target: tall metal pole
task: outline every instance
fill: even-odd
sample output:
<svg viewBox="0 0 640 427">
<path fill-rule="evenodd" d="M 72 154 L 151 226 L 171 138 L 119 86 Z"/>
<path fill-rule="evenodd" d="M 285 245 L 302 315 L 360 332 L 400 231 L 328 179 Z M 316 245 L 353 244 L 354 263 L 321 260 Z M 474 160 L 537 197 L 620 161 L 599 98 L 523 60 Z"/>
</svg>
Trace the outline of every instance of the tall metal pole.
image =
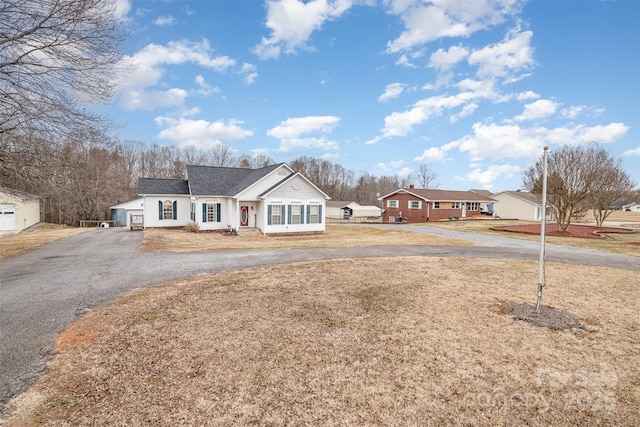
<svg viewBox="0 0 640 427">
<path fill-rule="evenodd" d="M 542 206 L 540 240 L 539 268 L 536 313 L 540 313 L 541 307 L 542 292 L 544 276 L 544 261 L 545 245 L 546 223 L 546 207 L 547 185 L 547 163 L 548 147 L 545 145 L 543 156 L 543 173 L 542 196 Z"/>
</svg>

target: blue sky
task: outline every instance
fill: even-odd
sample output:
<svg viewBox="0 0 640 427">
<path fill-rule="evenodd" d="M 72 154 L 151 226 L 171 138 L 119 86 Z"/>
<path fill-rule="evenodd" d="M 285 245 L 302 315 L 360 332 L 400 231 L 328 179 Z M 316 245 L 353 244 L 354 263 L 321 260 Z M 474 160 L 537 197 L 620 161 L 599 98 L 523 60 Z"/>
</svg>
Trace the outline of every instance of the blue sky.
<svg viewBox="0 0 640 427">
<path fill-rule="evenodd" d="M 425 162 L 437 175 L 441 189 L 485 188 L 494 191 L 518 189 L 522 184 L 522 171 L 542 154 L 542 147 L 597 142 L 620 161 L 636 183 L 640 183 L 640 1 L 618 1 L 386 0 L 171 1 L 116 0 L 130 32 L 122 65 L 127 69 L 118 80 L 118 91 L 109 110 L 121 124 L 115 137 L 165 145 L 195 145 L 204 150 L 223 143 L 239 154 L 265 154 L 278 161 L 290 161 L 302 155 L 326 159 L 359 173 L 407 176 Z"/>
</svg>

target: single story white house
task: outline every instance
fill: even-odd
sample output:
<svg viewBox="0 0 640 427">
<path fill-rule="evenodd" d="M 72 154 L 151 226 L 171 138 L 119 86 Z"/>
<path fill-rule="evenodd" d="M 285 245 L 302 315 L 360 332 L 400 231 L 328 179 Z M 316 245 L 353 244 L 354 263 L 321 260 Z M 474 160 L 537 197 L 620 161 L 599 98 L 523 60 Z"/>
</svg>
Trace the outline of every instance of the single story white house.
<svg viewBox="0 0 640 427">
<path fill-rule="evenodd" d="M 3 187 L 0 187 L 0 234 L 14 234 L 32 226 L 40 221 L 40 200 L 39 196 Z"/>
<path fill-rule="evenodd" d="M 324 214 L 329 197 L 301 173 L 294 171 L 286 162 L 257 169 L 187 165 L 185 179 L 163 179 L 143 178 L 139 179 L 139 194 L 143 201 L 144 227 L 184 227 L 191 221 L 196 223 L 200 230 L 257 229 L 265 234 L 314 233 L 325 231 Z"/>
<path fill-rule="evenodd" d="M 380 218 L 382 215 L 382 209 L 376 206 L 362 206 L 356 202 L 340 201 L 334 201 L 332 200 L 327 202 L 326 217 L 334 219 L 369 218 Z"/>
<path fill-rule="evenodd" d="M 504 191 L 493 195 L 490 197 L 498 202 L 494 204 L 493 210 L 496 216 L 505 219 L 513 219 L 535 221 L 541 221 L 542 217 L 542 202 L 540 197 L 526 191 L 521 191 Z M 552 209 L 547 206 L 546 221 L 555 221 L 555 215 Z"/>
</svg>

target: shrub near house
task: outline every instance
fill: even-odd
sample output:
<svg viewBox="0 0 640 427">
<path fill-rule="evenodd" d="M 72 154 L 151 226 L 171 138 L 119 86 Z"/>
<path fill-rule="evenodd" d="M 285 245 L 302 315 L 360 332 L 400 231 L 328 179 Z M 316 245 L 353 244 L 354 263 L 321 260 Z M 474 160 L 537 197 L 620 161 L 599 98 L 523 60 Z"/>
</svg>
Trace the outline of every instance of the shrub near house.
<svg viewBox="0 0 640 427">
<path fill-rule="evenodd" d="M 402 188 L 382 197 L 384 211 L 383 222 L 397 222 L 404 221 L 411 223 L 442 220 L 452 218 L 481 217 L 481 205 L 496 202 L 492 199 L 470 191 L 437 190 L 429 189 L 416 189 L 413 185 L 408 188 Z"/>
</svg>

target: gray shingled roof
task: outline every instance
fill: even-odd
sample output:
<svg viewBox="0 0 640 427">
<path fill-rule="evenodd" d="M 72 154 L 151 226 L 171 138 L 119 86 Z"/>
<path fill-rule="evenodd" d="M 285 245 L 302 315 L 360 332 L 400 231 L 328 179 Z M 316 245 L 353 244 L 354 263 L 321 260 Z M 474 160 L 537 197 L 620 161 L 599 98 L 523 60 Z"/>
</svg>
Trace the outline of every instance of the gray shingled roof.
<svg viewBox="0 0 640 427">
<path fill-rule="evenodd" d="M 187 165 L 187 174 L 191 195 L 198 196 L 234 196 L 250 186 L 262 178 L 282 165 L 282 163 L 278 164 L 256 169 L 219 167 Z"/>
<path fill-rule="evenodd" d="M 172 179 L 139 178 L 139 195 L 150 195 L 154 194 L 159 195 L 171 195 L 175 194 L 184 195 L 189 195 L 189 186 L 187 180 L 173 179 Z"/>
</svg>

